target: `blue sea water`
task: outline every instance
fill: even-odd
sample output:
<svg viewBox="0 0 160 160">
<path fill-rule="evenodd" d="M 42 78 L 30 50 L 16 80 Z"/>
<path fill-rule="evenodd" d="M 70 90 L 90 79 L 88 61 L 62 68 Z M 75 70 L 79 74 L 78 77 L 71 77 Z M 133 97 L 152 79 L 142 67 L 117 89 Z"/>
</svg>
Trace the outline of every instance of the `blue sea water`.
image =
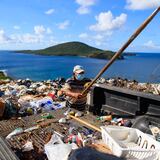
<svg viewBox="0 0 160 160">
<path fill-rule="evenodd" d="M 86 70 L 86 77 L 93 78 L 104 66 L 109 60 L 102 60 L 98 59 L 81 57 L 69 56 L 46 56 L 26 54 L 21 53 L 17 53 L 6 51 L 0 51 L 0 70 L 6 70 L 7 74 L 16 79 L 20 79 L 29 78 L 33 80 L 43 80 L 54 79 L 58 77 L 62 77 L 69 78 L 72 74 L 73 67 L 78 64 L 83 66 Z M 125 56 L 125 60 L 119 60 L 115 61 L 111 67 L 102 75 L 106 78 L 116 77 L 120 77 L 138 81 L 141 82 L 145 82 L 160 83 L 160 54 L 156 53 L 137 53 L 137 56 Z"/>
</svg>

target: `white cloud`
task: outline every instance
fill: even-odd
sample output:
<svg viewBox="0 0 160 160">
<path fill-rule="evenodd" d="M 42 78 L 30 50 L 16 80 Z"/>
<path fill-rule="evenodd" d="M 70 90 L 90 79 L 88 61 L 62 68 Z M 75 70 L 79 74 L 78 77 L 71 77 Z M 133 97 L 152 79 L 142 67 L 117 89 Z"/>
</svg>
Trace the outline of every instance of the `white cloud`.
<svg viewBox="0 0 160 160">
<path fill-rule="evenodd" d="M 89 26 L 89 30 L 95 32 L 81 33 L 79 36 L 79 38 L 88 42 L 93 43 L 97 46 L 104 46 L 108 45 L 108 42 L 111 36 L 114 32 L 114 31 L 122 28 L 125 23 L 127 19 L 127 15 L 123 13 L 116 17 L 114 17 L 111 11 L 107 11 L 109 12 L 102 12 L 98 15 L 95 17 L 97 22 L 96 24 Z"/>
<path fill-rule="evenodd" d="M 98 41 L 100 41 L 104 39 L 104 35 L 98 34 L 93 37 L 93 38 Z"/>
<path fill-rule="evenodd" d="M 90 11 L 90 9 L 86 7 L 80 7 L 77 9 L 77 13 L 82 14 L 88 14 Z"/>
<path fill-rule="evenodd" d="M 151 40 L 147 41 L 149 42 L 144 43 L 144 46 L 150 49 L 160 49 L 160 45 L 153 44 L 155 43 Z"/>
<path fill-rule="evenodd" d="M 44 34 L 44 30 L 47 30 L 43 27 L 35 26 L 34 28 L 35 34 L 28 33 L 20 34 L 15 34 L 9 35 L 7 36 L 4 31 L 5 30 L 0 30 L 0 43 L 3 44 L 1 43 L 16 44 L 23 43 L 25 44 L 38 43 L 43 41 L 44 37 L 43 32 Z"/>
<path fill-rule="evenodd" d="M 106 35 L 98 34 L 96 35 L 94 35 L 93 38 L 92 38 L 97 46 L 101 46 L 104 42 L 105 44 L 106 39 Z"/>
<path fill-rule="evenodd" d="M 46 28 L 42 25 L 41 25 L 34 26 L 33 31 L 34 31 L 33 33 L 29 33 L 17 34 L 7 35 L 3 29 L 0 29 L 0 39 L 1 49 L 3 46 L 1 45 L 7 45 L 5 44 L 11 45 L 15 45 L 16 48 L 16 45 L 20 45 L 25 44 L 25 45 L 30 44 L 47 44 L 51 42 L 50 38 L 47 38 L 49 37 L 45 35 L 47 34 L 51 34 L 52 32 L 53 31 L 49 28 L 50 27 Z"/>
<path fill-rule="evenodd" d="M 46 31 L 47 34 L 52 34 L 52 30 L 48 27 Z"/>
<path fill-rule="evenodd" d="M 12 42 L 17 43 L 37 43 L 42 41 L 43 37 L 36 35 L 28 33 L 20 35 L 19 34 L 17 35 L 11 35 L 12 41 Z"/>
<path fill-rule="evenodd" d="M 46 30 L 43 25 L 37 25 L 39 26 L 34 26 L 34 28 L 35 34 L 40 35 L 44 34 Z"/>
<path fill-rule="evenodd" d="M 13 29 L 19 30 L 20 28 L 21 27 L 16 25 L 12 27 L 15 28 Z"/>
<path fill-rule="evenodd" d="M 121 15 L 114 18 L 112 12 L 110 11 L 106 12 L 102 12 L 97 16 L 96 17 L 97 23 L 95 25 L 91 25 L 89 28 L 90 30 L 100 32 L 112 31 L 112 30 L 121 28 L 124 24 L 126 22 L 127 16 L 126 14 L 122 13 Z"/>
<path fill-rule="evenodd" d="M 127 9 L 136 10 L 142 10 L 146 9 L 155 8 L 159 6 L 160 6 L 160 0 L 127 0 L 127 4 L 126 7 Z"/>
<path fill-rule="evenodd" d="M 96 0 L 76 0 L 76 4 L 77 3 L 82 6 L 90 6 L 95 4 L 96 2 Z"/>
<path fill-rule="evenodd" d="M 50 9 L 46 11 L 45 14 L 49 15 L 53 14 L 55 10 L 54 9 Z"/>
<path fill-rule="evenodd" d="M 58 24 L 59 29 L 66 29 L 69 25 L 70 24 L 69 20 L 67 20 L 63 22 Z"/>
<path fill-rule="evenodd" d="M 79 38 L 83 40 L 88 42 L 93 43 L 98 46 L 100 46 L 106 44 L 106 43 L 108 40 L 108 39 L 112 33 L 108 34 L 108 33 L 103 34 L 105 33 L 102 34 L 100 33 L 92 35 L 90 34 L 85 33 L 81 33 L 79 36 Z"/>
<path fill-rule="evenodd" d="M 86 33 L 81 33 L 79 36 L 79 38 L 84 39 L 86 39 L 90 36 Z"/>
<path fill-rule="evenodd" d="M 11 40 L 5 33 L 6 32 L 2 29 L 0 29 L 0 44 L 7 43 Z"/>
<path fill-rule="evenodd" d="M 49 39 L 49 44 L 47 45 L 55 45 L 59 43 L 59 42 L 55 40 L 55 37 L 51 36 Z"/>
<path fill-rule="evenodd" d="M 91 6 L 95 5 L 97 0 L 76 0 L 76 3 L 80 5 L 81 6 L 77 9 L 77 13 L 82 14 L 86 14 L 90 13 L 90 6 Z"/>
</svg>

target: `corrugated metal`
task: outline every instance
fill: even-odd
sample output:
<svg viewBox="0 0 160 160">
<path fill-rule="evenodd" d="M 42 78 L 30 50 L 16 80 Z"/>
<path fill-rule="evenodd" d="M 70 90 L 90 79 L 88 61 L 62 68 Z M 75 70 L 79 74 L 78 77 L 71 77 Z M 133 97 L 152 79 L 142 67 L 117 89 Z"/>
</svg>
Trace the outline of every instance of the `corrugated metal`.
<svg viewBox="0 0 160 160">
<path fill-rule="evenodd" d="M 0 160 L 19 160 L 19 159 L 9 147 L 8 145 L 2 137 L 0 137 Z"/>
<path fill-rule="evenodd" d="M 49 141 L 48 140 L 49 138 L 54 132 L 55 131 L 59 133 L 64 136 L 68 135 L 68 131 L 70 126 L 69 124 L 59 124 L 58 121 L 60 118 L 64 117 L 64 112 L 69 109 L 67 108 L 66 108 L 55 111 L 48 112 L 55 118 L 52 119 L 56 121 L 31 132 L 24 133 L 17 135 L 14 136 L 10 139 L 6 140 L 8 145 L 14 150 L 19 157 L 20 159 L 24 160 L 26 158 L 24 158 L 27 154 L 26 152 L 22 152 L 23 145 L 29 140 L 29 141 L 33 142 L 34 150 L 33 152 L 27 153 L 30 154 L 28 155 L 34 157 L 31 159 L 35 160 L 37 158 L 34 158 L 35 156 L 39 157 L 44 150 L 44 144 Z M 26 129 L 34 126 L 38 123 L 36 123 L 37 120 L 41 120 L 42 118 L 41 114 L 37 114 L 37 115 L 28 116 L 18 120 L 4 120 L 0 121 L 0 135 L 4 138 L 10 133 L 14 130 L 19 127 L 21 127 L 24 129 Z M 94 116 L 90 114 L 87 114 L 80 118 L 88 122 L 97 126 L 97 127 L 102 125 L 103 124 L 99 125 L 100 121 L 95 121 L 95 116 Z M 72 119 L 68 121 L 70 122 L 74 125 L 76 122 Z M 46 119 L 43 121 L 46 122 L 50 120 Z M 13 160 L 8 158 L 9 159 L 1 159 L 4 160 Z M 44 160 L 46 158 L 40 158 Z M 26 159 L 30 160 L 31 158 Z"/>
<path fill-rule="evenodd" d="M 11 132 L 15 129 L 19 127 L 24 127 L 25 123 L 26 122 L 22 120 L 24 119 L 19 119 L 21 120 L 4 120 L 0 121 L 0 136 L 5 137 Z"/>
</svg>

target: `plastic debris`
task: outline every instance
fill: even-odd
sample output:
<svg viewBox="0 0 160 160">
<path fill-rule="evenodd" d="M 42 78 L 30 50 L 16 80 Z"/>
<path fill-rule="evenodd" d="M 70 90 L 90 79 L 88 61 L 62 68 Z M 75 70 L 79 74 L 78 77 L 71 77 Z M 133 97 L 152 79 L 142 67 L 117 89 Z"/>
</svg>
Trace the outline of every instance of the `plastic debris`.
<svg viewBox="0 0 160 160">
<path fill-rule="evenodd" d="M 112 115 L 107 115 L 109 116 L 101 116 L 97 118 L 97 120 L 110 121 L 112 120 Z"/>
<path fill-rule="evenodd" d="M 69 114 L 71 111 L 70 107 L 66 112 L 64 112 L 65 117 L 66 116 L 69 115 Z"/>
<path fill-rule="evenodd" d="M 23 145 L 22 150 L 23 152 L 30 151 L 34 149 L 33 146 L 32 142 L 30 141 L 28 141 Z"/>
<path fill-rule="evenodd" d="M 53 134 L 50 141 L 44 146 L 45 153 L 46 153 L 48 160 L 67 160 L 68 157 L 72 149 L 72 145 L 66 144 L 64 144 L 60 137 L 58 135 L 54 134 Z"/>
<path fill-rule="evenodd" d="M 28 79 L 24 80 L 11 80 L 0 85 L 0 96 L 5 102 L 5 106 L 6 112 L 13 116 L 17 114 L 17 117 L 21 117 L 40 113 L 39 115 L 26 117 L 28 121 L 29 117 L 34 117 L 32 124 L 39 123 L 39 126 L 29 127 L 27 122 L 27 129 L 18 128 L 14 130 L 5 138 L 9 141 L 14 141 L 15 139 L 19 143 L 21 139 L 23 141 L 21 147 L 24 143 L 24 138 L 26 143 L 23 147 L 23 152 L 33 150 L 35 145 L 32 135 L 36 136 L 37 144 L 44 145 L 44 143 L 48 143 L 45 146 L 45 152 L 49 160 L 67 159 L 69 154 L 71 150 L 86 146 L 91 145 L 96 143 L 97 139 L 101 139 L 101 133 L 95 131 L 83 126 L 69 126 L 74 120 L 69 121 L 70 117 L 71 116 L 59 119 L 59 123 L 63 123 L 58 126 L 62 134 L 57 133 L 53 130 L 58 128 L 51 128 L 55 125 L 53 124 L 49 126 L 50 122 L 55 122 L 49 119 L 54 118 L 51 111 L 59 109 L 65 107 L 65 96 L 60 98 L 57 95 L 57 91 L 61 88 L 65 81 L 57 79 L 57 81 L 50 81 L 34 82 Z M 148 93 L 159 94 L 160 89 L 160 85 L 156 84 L 151 84 L 139 83 L 135 81 L 131 81 L 124 79 L 119 78 L 115 79 L 107 79 L 101 78 L 98 82 L 112 86 L 116 86 L 130 89 Z M 98 117 L 96 123 L 102 123 L 106 125 L 111 124 L 117 126 L 124 126 L 131 127 L 132 123 L 131 121 L 117 116 L 117 118 L 114 114 L 110 115 Z M 81 117 L 83 112 L 72 111 L 69 107 L 68 111 L 64 110 L 64 115 L 73 115 L 77 117 Z M 160 142 L 160 136 L 159 132 L 155 132 L 155 139 Z M 41 142 L 41 138 L 37 141 L 39 134 L 41 134 L 45 137 L 43 142 Z M 131 143 L 127 146 L 132 147 L 133 143 Z M 52 133 L 56 133 L 52 138 L 51 137 Z M 114 134 L 118 136 L 120 132 L 117 133 Z M 123 135 L 119 138 L 123 138 L 121 140 L 124 138 Z M 89 115 L 84 114 L 85 117 Z M 27 143 L 25 138 L 28 139 Z M 12 136 L 16 136 L 13 139 Z M 30 132 L 28 133 L 23 133 L 24 132 Z M 33 130 L 37 130 L 33 132 Z M 23 134 L 19 136 L 21 133 Z"/>
<path fill-rule="evenodd" d="M 23 129 L 21 128 L 17 128 L 9 134 L 6 138 L 7 139 L 9 139 L 13 136 L 23 133 Z"/>
<path fill-rule="evenodd" d="M 59 118 L 59 123 L 66 123 L 67 122 L 66 118 L 61 118 L 60 120 Z"/>
<path fill-rule="evenodd" d="M 116 126 L 110 126 L 104 127 L 105 126 L 101 127 L 102 131 L 102 138 L 105 144 L 108 145 L 111 150 L 112 150 L 113 154 L 119 157 L 123 157 L 129 159 L 133 157 L 134 155 L 134 159 L 144 160 L 145 159 L 157 159 L 160 150 L 160 146 L 159 142 L 158 142 L 151 137 L 137 129 L 133 128 Z M 154 146 L 154 148 L 149 148 L 152 146 Z"/>
<path fill-rule="evenodd" d="M 97 81 L 97 83 L 104 84 L 106 84 L 110 86 L 114 86 L 123 88 L 127 88 L 133 90 L 139 91 L 141 92 L 150 93 L 158 95 L 160 95 L 160 84 L 143 83 L 139 83 L 135 80 L 131 80 L 125 79 L 118 77 L 116 78 L 108 78 L 110 79 L 99 78 Z"/>
<path fill-rule="evenodd" d="M 78 111 L 79 112 L 75 113 L 75 117 L 80 117 L 84 114 L 83 113 Z"/>
<path fill-rule="evenodd" d="M 69 114 L 70 115 L 75 116 L 75 112 L 74 111 L 70 111 Z"/>
<path fill-rule="evenodd" d="M 38 126 L 33 126 L 35 127 L 31 127 L 24 130 L 24 132 L 31 132 L 31 131 L 41 128 Z"/>
<path fill-rule="evenodd" d="M 48 119 L 52 119 L 54 117 L 49 113 L 45 113 L 40 116 L 43 118 Z"/>
<path fill-rule="evenodd" d="M 69 157 L 68 160 L 125 160 L 123 159 L 110 154 L 104 153 L 102 151 L 98 151 L 90 147 L 82 147 L 84 148 L 80 148 L 72 152 Z"/>
</svg>

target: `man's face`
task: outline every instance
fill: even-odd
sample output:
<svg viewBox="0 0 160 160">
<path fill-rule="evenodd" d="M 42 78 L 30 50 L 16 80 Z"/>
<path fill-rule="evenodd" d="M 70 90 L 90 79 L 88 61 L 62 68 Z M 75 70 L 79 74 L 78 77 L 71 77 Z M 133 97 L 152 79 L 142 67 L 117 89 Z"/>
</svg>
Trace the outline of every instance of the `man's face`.
<svg viewBox="0 0 160 160">
<path fill-rule="evenodd" d="M 79 73 L 75 72 L 75 78 L 78 80 L 82 80 L 84 77 L 84 72 Z"/>
</svg>

